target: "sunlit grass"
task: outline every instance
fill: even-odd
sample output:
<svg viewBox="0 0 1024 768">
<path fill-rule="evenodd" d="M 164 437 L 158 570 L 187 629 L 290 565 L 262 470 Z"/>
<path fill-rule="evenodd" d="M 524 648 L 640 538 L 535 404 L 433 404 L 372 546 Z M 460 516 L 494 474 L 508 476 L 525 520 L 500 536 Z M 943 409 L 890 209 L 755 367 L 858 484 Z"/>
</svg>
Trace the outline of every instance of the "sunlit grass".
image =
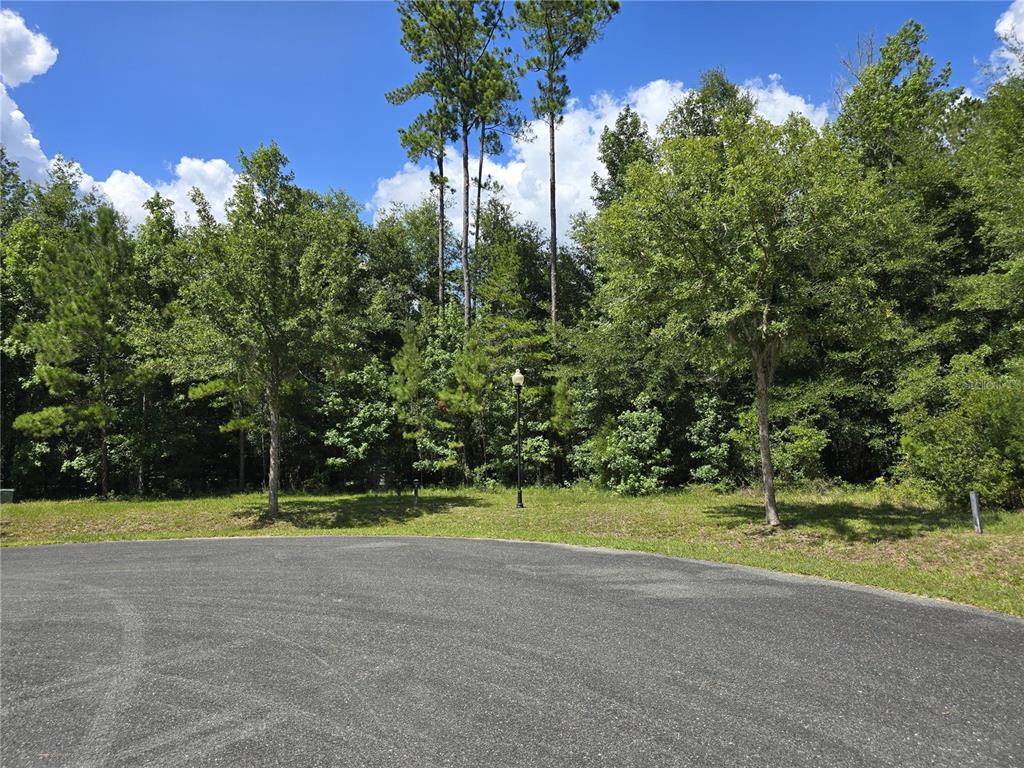
<svg viewBox="0 0 1024 768">
<path fill-rule="evenodd" d="M 413 535 L 502 538 L 602 546 L 752 565 L 776 570 L 806 574 L 931 596 L 1024 615 L 1024 512 L 987 514 L 985 535 L 974 534 L 968 511 L 954 515 L 926 502 L 910 503 L 874 490 L 839 490 L 825 494 L 791 491 L 779 494 L 783 527 L 773 530 L 763 524 L 763 509 L 757 495 L 693 488 L 640 499 L 624 499 L 596 489 L 534 489 L 527 489 L 524 510 L 515 509 L 515 491 L 425 490 L 417 507 L 411 495 L 381 494 L 284 495 L 279 520 L 267 521 L 263 516 L 265 497 L 253 494 L 156 501 L 100 501 L 24 502 L 0 508 L 0 542 L 7 546 L 111 540 L 227 536 L 354 534 L 365 535 Z"/>
</svg>

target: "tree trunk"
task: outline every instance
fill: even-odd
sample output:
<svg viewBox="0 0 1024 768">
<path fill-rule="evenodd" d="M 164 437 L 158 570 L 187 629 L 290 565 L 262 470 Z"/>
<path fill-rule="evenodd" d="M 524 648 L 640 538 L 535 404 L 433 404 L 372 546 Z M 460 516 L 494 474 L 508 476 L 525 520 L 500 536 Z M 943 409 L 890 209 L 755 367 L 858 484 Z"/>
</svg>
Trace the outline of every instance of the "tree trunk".
<svg viewBox="0 0 1024 768">
<path fill-rule="evenodd" d="M 470 190 L 469 161 L 469 151 L 468 146 L 469 126 L 463 126 L 462 135 L 463 165 L 463 226 L 461 255 L 463 276 L 464 304 L 464 325 L 468 330 L 471 320 L 471 312 L 470 308 L 471 294 L 469 266 L 469 212 Z"/>
<path fill-rule="evenodd" d="M 268 385 L 268 400 L 270 427 L 270 446 L 268 486 L 268 517 L 273 520 L 278 516 L 279 508 L 278 498 L 280 485 L 281 450 L 280 439 L 280 397 L 279 386 L 275 383 Z"/>
<path fill-rule="evenodd" d="M 478 244 L 481 209 L 482 187 L 482 179 L 484 163 L 485 141 L 485 129 L 481 125 L 480 134 L 480 155 L 478 165 L 477 188 L 474 222 L 474 234 L 473 247 L 475 252 Z"/>
<path fill-rule="evenodd" d="M 756 397 L 759 431 L 759 437 L 766 516 L 766 523 L 772 526 L 779 525 L 779 521 L 775 493 L 774 468 L 771 453 L 769 420 L 768 415 L 768 392 L 771 376 L 771 364 L 766 351 L 754 353 L 754 361 L 757 393 Z"/>
<path fill-rule="evenodd" d="M 445 222 L 445 195 L 446 183 L 444 175 L 444 152 L 443 143 L 437 158 L 439 185 L 439 199 L 438 252 L 437 256 L 438 278 L 438 306 L 443 308 L 444 302 L 445 276 L 445 237 L 446 233 Z"/>
<path fill-rule="evenodd" d="M 555 340 L 557 316 L 557 227 L 556 204 L 556 170 L 555 147 L 555 116 L 553 112 L 549 117 L 549 160 L 550 182 L 550 235 L 549 258 L 551 299 L 550 306 L 551 333 L 553 344 Z"/>
</svg>

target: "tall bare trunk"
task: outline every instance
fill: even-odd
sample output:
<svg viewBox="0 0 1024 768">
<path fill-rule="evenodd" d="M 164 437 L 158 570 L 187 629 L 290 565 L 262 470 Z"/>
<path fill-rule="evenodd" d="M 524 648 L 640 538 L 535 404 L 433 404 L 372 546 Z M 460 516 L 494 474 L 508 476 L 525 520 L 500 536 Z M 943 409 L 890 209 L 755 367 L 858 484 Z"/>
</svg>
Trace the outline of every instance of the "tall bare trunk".
<svg viewBox="0 0 1024 768">
<path fill-rule="evenodd" d="M 462 132 L 463 168 L 463 224 L 461 258 L 462 262 L 464 298 L 464 325 L 468 330 L 471 320 L 471 291 L 469 267 L 469 213 L 470 191 L 469 158 L 468 138 L 469 134 L 469 126 L 464 125 Z"/>
<path fill-rule="evenodd" d="M 557 226 L 556 203 L 556 168 L 555 145 L 555 116 L 553 112 L 549 117 L 549 160 L 550 182 L 550 235 L 549 258 L 551 299 L 550 304 L 550 313 L 552 342 L 555 340 L 557 316 Z"/>
<path fill-rule="evenodd" d="M 481 126 L 480 133 L 478 171 L 477 179 L 476 202 L 474 218 L 474 235 L 473 246 L 475 252 L 479 238 L 483 173 L 485 145 L 485 127 Z"/>
<path fill-rule="evenodd" d="M 766 516 L 766 522 L 773 526 L 779 525 L 779 520 L 776 502 L 773 461 L 771 456 L 770 431 L 768 412 L 768 391 L 772 373 L 769 353 L 761 351 L 754 354 L 754 361 L 757 393 L 756 397 L 759 431 L 759 437 Z"/>
<path fill-rule="evenodd" d="M 268 384 L 268 405 L 270 421 L 270 437 L 268 491 L 268 517 L 272 519 L 277 517 L 279 510 L 280 467 L 281 462 L 280 425 L 280 395 L 279 386 L 275 383 Z"/>
<path fill-rule="evenodd" d="M 446 183 L 444 175 L 444 153 L 443 142 L 437 157 L 439 194 L 438 227 L 438 252 L 437 257 L 438 279 L 438 305 L 443 307 L 444 303 L 445 275 L 445 239 L 446 233 L 445 220 L 445 195 Z"/>
</svg>

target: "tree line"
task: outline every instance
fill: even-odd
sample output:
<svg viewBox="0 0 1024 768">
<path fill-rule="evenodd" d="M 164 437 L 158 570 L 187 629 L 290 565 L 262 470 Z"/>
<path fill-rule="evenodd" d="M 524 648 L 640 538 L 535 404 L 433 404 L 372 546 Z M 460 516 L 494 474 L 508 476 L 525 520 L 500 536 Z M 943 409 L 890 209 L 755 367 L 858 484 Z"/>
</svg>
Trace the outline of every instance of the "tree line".
<svg viewBox="0 0 1024 768">
<path fill-rule="evenodd" d="M 779 126 L 758 116 L 756 103 L 719 70 L 708 71 L 659 126 L 646 126 L 628 106 L 601 136 L 592 215 L 576 217 L 564 242 L 557 241 L 555 132 L 571 96 L 564 66 L 597 39 L 618 8 L 613 2 L 518 3 L 509 17 L 500 1 L 436 3 L 399 1 L 404 47 L 420 69 L 412 81 L 386 95 L 424 108 L 399 138 L 413 159 L 431 162 L 434 192 L 417 206 L 395 207 L 367 225 L 351 197 L 300 188 L 274 142 L 239 157 L 240 174 L 222 223 L 197 189 L 190 219 L 157 193 L 146 204 L 147 218 L 135 231 L 103 200 L 83 191 L 77 166 L 58 157 L 45 184 L 26 183 L 6 155 L 1 156 L 3 279 L 1 473 L 24 496 L 192 494 L 259 487 L 268 491 L 268 515 L 277 515 L 279 488 L 377 488 L 423 483 L 501 485 L 514 481 L 516 463 L 511 371 L 523 370 L 523 463 L 528 482 L 590 482 L 630 495 L 691 483 L 762 487 L 768 523 L 778 523 L 775 485 L 837 482 L 909 484 L 958 505 L 975 488 L 994 506 L 1024 504 L 1024 84 L 1019 70 L 993 73 L 984 99 L 970 98 L 922 49 L 926 33 L 915 21 L 846 62 L 851 70 L 835 119 L 818 129 L 796 114 Z M 483 172 L 482 159 L 525 128 L 520 80 L 536 76 L 532 113 L 548 130 L 551 207 L 547 229 L 519 217 Z M 453 222 L 444 148 L 461 149 L 461 222 Z M 517 29 L 529 55 L 518 59 L 508 41 Z M 481 160 L 474 177 L 469 161 L 471 140 Z"/>
</svg>

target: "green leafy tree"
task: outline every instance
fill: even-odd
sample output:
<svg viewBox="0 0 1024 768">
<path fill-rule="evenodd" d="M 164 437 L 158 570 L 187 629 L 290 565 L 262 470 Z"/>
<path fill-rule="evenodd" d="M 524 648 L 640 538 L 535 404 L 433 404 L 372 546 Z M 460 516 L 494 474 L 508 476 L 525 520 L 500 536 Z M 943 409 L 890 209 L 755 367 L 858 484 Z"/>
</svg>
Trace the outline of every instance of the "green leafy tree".
<svg viewBox="0 0 1024 768">
<path fill-rule="evenodd" d="M 636 112 L 627 105 L 617 117 L 613 128 L 605 127 L 602 132 L 599 144 L 599 157 L 606 170 L 606 177 L 602 177 L 595 173 L 592 178 L 592 185 L 595 191 L 594 202 L 598 210 L 602 210 L 610 204 L 621 197 L 624 191 L 627 170 L 631 164 L 641 160 L 651 161 L 654 159 L 652 142 L 645 125 Z"/>
<path fill-rule="evenodd" d="M 714 392 L 698 394 L 695 402 L 696 418 L 687 431 L 694 448 L 692 457 L 699 463 L 693 471 L 693 478 L 702 483 L 723 484 L 729 480 L 732 448 L 728 436 L 729 417 L 722 399 Z"/>
<path fill-rule="evenodd" d="M 664 477 L 668 472 L 669 451 L 659 448 L 658 441 L 662 423 L 661 413 L 652 404 L 648 395 L 642 394 L 632 403 L 632 409 L 620 414 L 608 439 L 604 459 L 609 476 L 609 485 L 616 493 L 633 496 L 648 495 L 660 489 Z"/>
<path fill-rule="evenodd" d="M 484 177 L 484 160 L 487 155 L 499 155 L 503 150 L 503 136 L 523 136 L 526 122 L 515 106 L 521 97 L 517 77 L 518 71 L 507 48 L 482 59 L 481 90 L 483 95 L 480 107 L 478 165 L 476 180 L 476 199 L 474 209 L 474 251 L 479 243 L 482 193 L 486 183 Z"/>
<path fill-rule="evenodd" d="M 988 319 L 985 341 L 999 357 L 1024 353 L 1024 140 L 1024 75 L 1018 74 L 994 85 L 979 110 L 957 160 L 963 171 L 965 185 L 971 195 L 969 203 L 979 221 L 979 233 L 988 250 L 989 261 L 986 271 L 956 279 L 953 283 L 959 309 L 970 311 L 983 311 Z"/>
<path fill-rule="evenodd" d="M 908 246 L 883 255 L 876 266 L 875 275 L 881 293 L 896 302 L 900 315 L 912 334 L 923 336 L 914 342 L 917 348 L 929 346 L 948 355 L 957 345 L 961 330 L 950 325 L 952 308 L 956 300 L 949 292 L 952 276 L 984 271 L 984 254 L 976 247 L 975 222 L 967 209 L 955 165 L 955 153 L 962 141 L 960 126 L 974 107 L 972 100 L 963 99 L 963 89 L 949 87 L 950 65 L 940 66 L 922 50 L 927 37 L 921 25 L 910 20 L 895 34 L 887 37 L 877 56 L 860 68 L 855 85 L 844 98 L 834 126 L 845 152 L 856 157 L 863 166 L 876 170 L 890 198 L 911 206 L 914 214 L 908 221 Z"/>
<path fill-rule="evenodd" d="M 487 465 L 489 455 L 487 413 L 493 394 L 494 382 L 490 374 L 490 362 L 479 330 L 471 330 L 462 347 L 453 358 L 451 384 L 439 394 L 439 399 L 460 433 L 462 474 L 466 481 L 473 481 L 473 468 Z"/>
<path fill-rule="evenodd" d="M 839 137 L 856 152 L 863 163 L 876 169 L 892 171 L 916 157 L 925 144 L 937 141 L 953 106 L 964 94 L 961 88 L 947 88 L 952 71 L 948 63 L 936 71 L 936 62 L 921 50 L 927 36 L 921 24 L 910 20 L 894 35 L 888 36 L 878 55 L 859 69 L 854 86 L 843 99 L 836 125 Z"/>
<path fill-rule="evenodd" d="M 437 94 L 432 108 L 417 116 L 410 126 L 399 131 L 401 142 L 411 160 L 416 162 L 425 157 L 433 161 L 437 168 L 430 173 L 431 182 L 437 191 L 436 263 L 437 267 L 437 304 L 444 305 L 447 269 L 447 255 L 446 246 L 447 236 L 445 196 L 448 182 L 444 170 L 444 162 L 446 142 L 455 137 L 455 127 L 453 116 L 442 101 L 443 95 Z M 421 94 L 416 89 L 408 87 L 390 92 L 386 95 L 392 103 L 403 104 Z"/>
<path fill-rule="evenodd" d="M 132 244 L 115 212 L 108 207 L 99 208 L 95 225 L 83 225 L 75 236 L 47 249 L 34 289 L 45 305 L 45 316 L 27 327 L 28 346 L 35 352 L 35 374 L 59 403 L 18 416 L 13 427 L 39 438 L 61 433 L 74 434 L 93 433 L 98 434 L 99 484 L 102 497 L 109 494 L 109 435 L 118 415 L 114 400 L 117 390 L 130 381 L 133 371 L 128 362 L 128 317 L 135 277 L 132 261 Z"/>
<path fill-rule="evenodd" d="M 209 378 L 222 378 L 231 361 L 243 367 L 240 379 L 262 394 L 269 430 L 268 517 L 276 517 L 281 479 L 283 401 L 289 388 L 312 376 L 309 369 L 329 350 L 335 354 L 359 330 L 353 316 L 359 305 L 354 299 L 360 238 L 354 203 L 340 196 L 320 197 L 299 189 L 286 169 L 287 159 L 275 143 L 239 157 L 242 172 L 228 206 L 228 226 L 222 243 L 205 253 L 190 284 L 183 289 L 178 333 L 188 339 L 188 348 L 206 352 L 192 357 L 198 366 L 206 365 Z"/>
<path fill-rule="evenodd" d="M 617 0 L 580 0 L 572 2 L 545 2 L 541 0 L 516 0 L 517 22 L 523 32 L 525 45 L 534 53 L 527 59 L 527 66 L 540 73 L 537 96 L 532 99 L 533 114 L 547 123 L 549 138 L 549 227 L 550 320 L 553 334 L 557 319 L 557 230 L 555 138 L 557 125 L 561 123 L 571 92 L 565 72 L 567 62 L 579 58 L 587 48 L 601 37 L 604 29 L 619 7 Z"/>
<path fill-rule="evenodd" d="M 663 139 L 709 137 L 718 135 L 723 119 L 745 123 L 753 117 L 756 106 L 754 99 L 729 80 L 723 69 L 713 69 L 700 73 L 700 88 L 690 92 L 674 105 L 658 129 L 659 136 Z"/>
<path fill-rule="evenodd" d="M 456 305 L 452 304 L 426 316 L 418 323 L 409 320 L 403 328 L 401 348 L 392 360 L 394 372 L 390 384 L 397 416 L 404 429 L 403 437 L 411 441 L 415 451 L 412 466 L 417 473 L 430 473 L 441 478 L 464 480 L 464 444 L 448 406 L 440 394 L 454 387 L 453 374 L 454 361 L 462 347 L 464 330 L 455 313 Z"/>
<path fill-rule="evenodd" d="M 927 364 L 908 372 L 894 397 L 903 431 L 901 443 L 904 459 L 903 469 L 909 476 L 922 479 L 934 486 L 945 501 L 953 507 L 965 504 L 969 491 L 979 491 L 987 503 L 997 507 L 1016 508 L 1024 502 L 1024 357 L 1009 360 L 1001 370 L 993 371 L 986 359 L 993 351 L 984 346 L 971 353 L 954 356 L 947 366 L 934 357 Z"/>
<path fill-rule="evenodd" d="M 46 181 L 40 185 L 23 182 L 18 176 L 17 164 L 9 161 L 4 165 L 4 212 L 11 223 L 0 239 L 0 257 L 2 264 L 3 305 L 0 314 L 0 342 L 3 406 L 0 412 L 0 472 L 9 482 L 49 489 L 60 485 L 61 468 L 71 446 L 56 434 L 47 438 L 32 437 L 13 428 L 13 420 L 21 414 L 37 411 L 52 404 L 50 394 L 35 373 L 35 352 L 28 342 L 28 331 L 47 317 L 48 303 L 35 289 L 43 278 L 53 255 L 80 237 L 82 228 L 95 224 L 95 198 L 81 189 L 82 173 L 58 155 L 52 162 Z M 29 195 L 21 197 L 27 187 Z"/>
<path fill-rule="evenodd" d="M 6 235 L 12 224 L 27 213 L 29 209 L 30 187 L 20 176 L 17 162 L 8 158 L 6 147 L 0 144 L 0 234 Z"/>
<path fill-rule="evenodd" d="M 872 283 L 862 267 L 884 245 L 883 236 L 896 224 L 886 211 L 880 189 L 841 150 L 832 134 L 819 135 L 804 118 L 792 117 L 780 127 L 759 118 L 748 119 L 722 118 L 717 136 L 667 140 L 660 148 L 658 164 L 637 163 L 631 171 L 625 197 L 605 210 L 599 221 L 599 256 L 609 276 L 607 290 L 620 297 L 613 311 L 627 315 L 647 315 L 693 359 L 720 369 L 745 359 L 754 379 L 767 522 L 778 524 L 768 407 L 771 384 L 779 362 L 806 354 L 814 338 L 830 334 L 839 336 L 872 320 Z"/>
<path fill-rule="evenodd" d="M 502 13 L 503 3 L 499 0 L 432 2 L 428 0 L 400 0 L 397 4 L 403 31 L 402 44 L 414 63 L 423 65 L 411 83 L 393 92 L 392 99 L 404 101 L 427 94 L 434 99 L 436 116 L 446 124 L 450 117 L 461 144 L 463 173 L 461 254 L 463 278 L 464 325 L 468 328 L 471 321 L 472 294 L 469 263 L 470 199 L 469 141 L 471 132 L 492 117 L 499 92 L 504 93 L 505 86 L 496 87 L 495 78 L 501 81 L 508 76 L 508 67 L 500 65 L 507 52 L 494 50 L 496 39 L 506 34 L 507 22 Z"/>
<path fill-rule="evenodd" d="M 387 463 L 386 455 L 389 443 L 395 436 L 396 415 L 394 404 L 389 392 L 389 372 L 378 357 L 370 357 L 362 367 L 330 380 L 321 407 L 330 425 L 323 436 L 324 443 L 333 450 L 327 460 L 328 467 L 344 471 L 351 482 L 369 481 L 371 470 L 380 468 Z"/>
</svg>

